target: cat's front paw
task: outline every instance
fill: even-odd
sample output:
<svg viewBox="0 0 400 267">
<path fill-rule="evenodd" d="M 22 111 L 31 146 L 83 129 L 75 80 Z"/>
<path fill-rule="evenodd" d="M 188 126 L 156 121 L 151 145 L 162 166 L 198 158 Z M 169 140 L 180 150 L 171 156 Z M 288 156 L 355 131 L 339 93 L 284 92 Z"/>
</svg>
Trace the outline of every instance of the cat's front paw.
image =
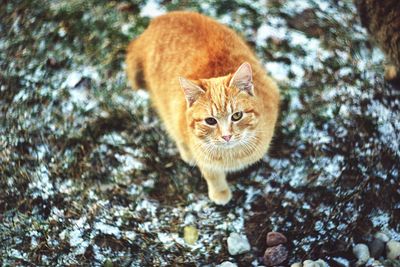
<svg viewBox="0 0 400 267">
<path fill-rule="evenodd" d="M 231 190 L 228 187 L 227 189 L 219 191 L 209 191 L 209 198 L 215 203 L 219 205 L 224 205 L 228 203 L 231 200 L 232 196 Z"/>
</svg>

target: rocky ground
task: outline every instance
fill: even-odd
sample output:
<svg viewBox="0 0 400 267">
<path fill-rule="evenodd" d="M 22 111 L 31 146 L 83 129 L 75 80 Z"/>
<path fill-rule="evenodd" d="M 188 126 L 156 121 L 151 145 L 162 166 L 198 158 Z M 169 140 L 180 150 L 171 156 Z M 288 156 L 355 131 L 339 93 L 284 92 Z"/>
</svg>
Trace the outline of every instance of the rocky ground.
<svg viewBox="0 0 400 267">
<path fill-rule="evenodd" d="M 326 1 L 315 0 L 299 1 L 280 0 L 258 1 L 136 1 L 76 0 L 38 1 L 17 0 L 3 2 L 0 14 L 0 266 L 84 265 L 103 266 L 213 266 L 228 261 L 239 266 L 263 266 L 267 232 L 275 231 L 285 234 L 287 257 L 281 266 L 318 259 L 332 266 L 400 266 L 398 258 L 387 245 L 400 240 L 400 91 L 383 80 L 383 56 L 360 25 L 356 11 L 351 1 L 336 0 Z M 146 91 L 133 92 L 127 85 L 123 70 L 124 49 L 129 41 L 143 31 L 153 16 L 175 9 L 192 9 L 211 16 L 241 33 L 265 64 L 266 69 L 279 83 L 282 94 L 282 112 L 271 151 L 262 161 L 244 172 L 230 175 L 234 196 L 229 206 L 219 207 L 208 201 L 205 184 L 196 168 L 189 167 L 180 160 L 177 151 L 151 107 Z M 236 256 L 228 246 L 229 236 L 250 242 Z M 381 251 L 375 252 L 374 242 L 380 244 Z"/>
</svg>

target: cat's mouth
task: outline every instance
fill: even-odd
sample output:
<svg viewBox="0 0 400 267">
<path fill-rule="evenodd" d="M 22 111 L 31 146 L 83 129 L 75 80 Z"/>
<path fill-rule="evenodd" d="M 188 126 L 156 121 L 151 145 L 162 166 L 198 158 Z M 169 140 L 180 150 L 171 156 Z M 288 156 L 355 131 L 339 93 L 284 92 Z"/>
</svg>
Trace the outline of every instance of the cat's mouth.
<svg viewBox="0 0 400 267">
<path fill-rule="evenodd" d="M 227 141 L 223 140 L 224 141 L 216 140 L 210 140 L 205 142 L 204 145 L 207 149 L 221 149 L 219 150 L 231 149 L 239 146 L 240 144 L 240 142 L 239 141 L 235 139 L 236 140 L 231 140 Z"/>
<path fill-rule="evenodd" d="M 239 143 L 235 140 L 231 140 L 233 141 L 225 142 L 221 142 L 219 143 L 219 147 L 226 148 L 232 148 L 237 146 L 238 144 Z"/>
<path fill-rule="evenodd" d="M 238 147 L 243 143 L 240 141 L 240 137 L 236 136 L 237 137 L 231 137 L 233 138 L 228 141 L 224 140 L 219 140 L 218 142 L 214 142 L 216 143 L 215 145 L 220 148 L 223 149 L 229 149 Z"/>
<path fill-rule="evenodd" d="M 253 146 L 250 141 L 251 137 L 247 134 L 241 135 L 235 135 L 227 141 L 227 140 L 211 139 L 206 140 L 203 144 L 206 149 L 212 151 L 213 149 L 222 150 L 228 150 L 242 148 L 242 147 L 247 149 L 248 150 L 252 150 Z"/>
</svg>

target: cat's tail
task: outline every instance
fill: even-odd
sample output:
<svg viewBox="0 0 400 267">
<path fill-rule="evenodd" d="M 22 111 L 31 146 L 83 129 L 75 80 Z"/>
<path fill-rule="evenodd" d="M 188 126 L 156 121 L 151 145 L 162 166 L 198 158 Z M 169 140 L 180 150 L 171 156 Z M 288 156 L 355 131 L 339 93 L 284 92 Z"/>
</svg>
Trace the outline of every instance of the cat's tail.
<svg viewBox="0 0 400 267">
<path fill-rule="evenodd" d="M 129 44 L 126 53 L 126 71 L 128 79 L 132 88 L 136 90 L 138 89 L 142 89 L 146 88 L 146 85 L 145 80 L 143 74 L 143 63 L 141 55 L 144 52 L 140 50 L 139 45 L 138 39 L 135 39 Z"/>
</svg>

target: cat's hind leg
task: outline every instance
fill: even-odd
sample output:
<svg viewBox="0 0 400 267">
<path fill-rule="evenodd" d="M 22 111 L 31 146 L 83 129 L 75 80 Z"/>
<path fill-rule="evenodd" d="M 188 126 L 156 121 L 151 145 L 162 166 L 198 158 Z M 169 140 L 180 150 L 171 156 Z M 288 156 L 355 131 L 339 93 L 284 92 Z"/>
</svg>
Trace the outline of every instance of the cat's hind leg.
<svg viewBox="0 0 400 267">
<path fill-rule="evenodd" d="M 226 173 L 222 171 L 210 170 L 205 169 L 200 167 L 200 170 L 204 177 L 207 183 L 208 187 L 208 194 L 210 199 L 214 202 L 219 205 L 224 205 L 228 203 L 231 199 L 232 197 L 231 191 L 226 180 Z"/>
<path fill-rule="evenodd" d="M 144 77 L 143 72 L 143 66 L 142 57 L 143 51 L 141 50 L 140 43 L 141 40 L 137 39 L 132 41 L 129 45 L 127 49 L 126 60 L 126 71 L 128 79 L 132 88 L 136 90 L 137 89 L 144 89 L 146 86 Z"/>
</svg>

